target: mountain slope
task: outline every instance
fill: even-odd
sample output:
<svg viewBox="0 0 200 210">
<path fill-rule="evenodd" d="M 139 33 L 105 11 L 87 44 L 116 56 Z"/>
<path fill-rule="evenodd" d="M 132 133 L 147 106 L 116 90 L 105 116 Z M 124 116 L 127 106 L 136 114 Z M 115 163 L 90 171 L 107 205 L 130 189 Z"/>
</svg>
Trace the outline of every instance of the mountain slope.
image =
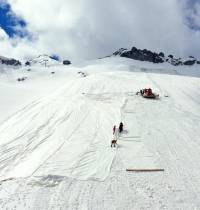
<svg viewBox="0 0 200 210">
<path fill-rule="evenodd" d="M 55 72 L 53 85 L 56 79 L 61 81 L 60 88 L 31 102 L 15 113 L 10 112 L 10 118 L 0 125 L 0 173 L 1 179 L 0 192 L 0 208 L 6 209 L 110 209 L 198 209 L 200 205 L 199 195 L 200 191 L 199 173 L 200 173 L 199 155 L 200 120 L 200 99 L 200 78 L 192 76 L 180 75 L 178 70 L 174 71 L 167 69 L 162 70 L 145 67 L 139 67 L 132 61 L 122 58 L 108 58 L 82 65 L 69 67 L 69 71 L 64 71 L 59 67 L 53 68 Z M 125 130 L 118 140 L 118 149 L 110 148 L 110 142 L 112 138 L 112 128 L 114 124 L 118 125 L 120 121 L 124 122 Z M 152 87 L 154 91 L 160 95 L 160 100 L 148 100 L 134 94 L 143 87 Z M 157 173 L 137 173 L 125 172 L 126 168 L 164 168 L 165 172 Z M 77 73 L 81 71 L 88 74 L 83 78 Z M 29 82 L 23 84 L 28 87 Z M 36 88 L 40 89 L 37 82 Z"/>
</svg>

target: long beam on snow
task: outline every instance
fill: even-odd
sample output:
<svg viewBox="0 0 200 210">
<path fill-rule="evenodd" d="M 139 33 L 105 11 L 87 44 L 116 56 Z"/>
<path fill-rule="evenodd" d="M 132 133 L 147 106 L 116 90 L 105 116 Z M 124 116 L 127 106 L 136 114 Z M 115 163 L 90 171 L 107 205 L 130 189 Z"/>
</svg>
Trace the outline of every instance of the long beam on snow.
<svg viewBox="0 0 200 210">
<path fill-rule="evenodd" d="M 164 169 L 126 169 L 126 171 L 139 172 L 151 172 L 164 171 Z"/>
</svg>

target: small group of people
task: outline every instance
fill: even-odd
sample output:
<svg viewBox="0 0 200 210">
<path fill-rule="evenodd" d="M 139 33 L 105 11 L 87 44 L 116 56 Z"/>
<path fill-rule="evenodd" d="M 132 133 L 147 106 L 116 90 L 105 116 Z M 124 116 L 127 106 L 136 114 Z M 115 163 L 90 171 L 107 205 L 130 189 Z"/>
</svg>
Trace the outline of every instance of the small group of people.
<svg viewBox="0 0 200 210">
<path fill-rule="evenodd" d="M 123 130 L 123 124 L 124 123 L 120 122 L 118 130 L 120 134 Z M 113 128 L 113 136 L 115 134 L 116 130 L 116 125 L 114 125 Z"/>
<path fill-rule="evenodd" d="M 119 134 L 123 132 L 123 126 L 124 126 L 122 122 L 120 122 L 118 129 L 115 124 L 113 127 L 113 137 L 114 135 L 113 139 L 114 138 L 111 142 L 111 147 L 114 146 L 114 148 L 117 143 L 117 139 L 118 141 Z"/>
</svg>

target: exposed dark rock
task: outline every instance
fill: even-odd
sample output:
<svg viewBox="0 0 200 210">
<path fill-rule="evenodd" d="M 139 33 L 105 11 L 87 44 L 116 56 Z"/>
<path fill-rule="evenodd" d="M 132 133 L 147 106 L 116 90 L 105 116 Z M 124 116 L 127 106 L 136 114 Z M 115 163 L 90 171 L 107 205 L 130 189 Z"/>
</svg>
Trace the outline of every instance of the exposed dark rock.
<svg viewBox="0 0 200 210">
<path fill-rule="evenodd" d="M 116 55 L 120 55 L 121 57 L 125 57 L 137 60 L 143 61 L 147 61 L 155 63 L 163 63 L 164 61 L 161 56 L 158 56 L 160 55 L 154 52 L 152 52 L 146 49 L 142 50 L 138 49 L 135 47 L 134 47 L 129 51 L 126 49 L 122 48 L 114 53 L 112 54 Z"/>
<path fill-rule="evenodd" d="M 168 55 L 169 58 L 173 58 L 173 55 L 169 54 L 171 55 Z"/>
<path fill-rule="evenodd" d="M 28 60 L 25 64 L 25 66 L 30 66 L 31 64 Z"/>
<path fill-rule="evenodd" d="M 82 77 L 86 77 L 87 76 L 86 73 L 79 71 L 78 74 L 80 74 Z"/>
<path fill-rule="evenodd" d="M 113 55 L 120 55 L 125 51 L 127 51 L 127 49 L 125 48 L 120 48 L 120 49 L 113 53 Z"/>
<path fill-rule="evenodd" d="M 64 60 L 63 63 L 63 65 L 70 65 L 72 63 L 68 60 Z"/>
<path fill-rule="evenodd" d="M 17 60 L 13 59 L 6 58 L 2 57 L 0 57 L 0 63 L 7 65 L 17 66 L 21 66 L 21 62 Z"/>
<path fill-rule="evenodd" d="M 164 54 L 165 53 L 161 52 L 160 51 L 159 56 L 164 58 Z"/>
<path fill-rule="evenodd" d="M 23 78 L 18 78 L 17 81 L 19 82 L 23 81 L 27 79 L 27 77 L 21 77 Z"/>
<path fill-rule="evenodd" d="M 121 48 L 117 51 L 112 54 L 114 55 L 118 55 L 122 57 L 130 58 L 135 60 L 146 61 L 154 63 L 161 63 L 165 62 L 169 63 L 174 66 L 187 65 L 189 65 L 200 64 L 200 61 L 197 61 L 193 56 L 189 56 L 189 58 L 188 59 L 184 61 L 180 58 L 176 58 L 172 55 L 171 54 L 166 57 L 165 58 L 165 54 L 162 52 L 159 53 L 159 54 L 146 49 L 141 50 L 136 48 L 137 47 L 132 47 L 131 51 L 124 48 Z"/>
<path fill-rule="evenodd" d="M 194 65 L 196 62 L 196 60 L 188 60 L 183 63 L 185 65 Z"/>
<path fill-rule="evenodd" d="M 182 65 L 183 64 L 182 61 L 181 61 L 178 59 L 171 59 L 170 63 L 175 66 Z"/>
</svg>

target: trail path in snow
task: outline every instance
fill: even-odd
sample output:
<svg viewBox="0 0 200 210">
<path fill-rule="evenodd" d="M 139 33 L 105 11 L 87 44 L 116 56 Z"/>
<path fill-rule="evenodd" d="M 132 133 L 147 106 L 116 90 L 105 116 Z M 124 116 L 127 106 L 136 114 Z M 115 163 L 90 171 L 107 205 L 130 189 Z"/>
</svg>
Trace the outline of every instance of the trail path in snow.
<svg viewBox="0 0 200 210">
<path fill-rule="evenodd" d="M 138 97 L 133 95 L 134 96 L 128 96 L 121 110 L 122 121 L 125 125 L 124 130 L 120 136 L 119 141 L 119 149 L 118 154 L 123 162 L 123 166 L 122 170 L 129 169 L 150 169 L 158 167 L 159 166 L 156 166 L 155 160 L 153 155 L 145 146 L 143 138 L 142 129 L 142 123 L 138 118 L 136 114 L 140 103 L 140 101 Z"/>
</svg>

